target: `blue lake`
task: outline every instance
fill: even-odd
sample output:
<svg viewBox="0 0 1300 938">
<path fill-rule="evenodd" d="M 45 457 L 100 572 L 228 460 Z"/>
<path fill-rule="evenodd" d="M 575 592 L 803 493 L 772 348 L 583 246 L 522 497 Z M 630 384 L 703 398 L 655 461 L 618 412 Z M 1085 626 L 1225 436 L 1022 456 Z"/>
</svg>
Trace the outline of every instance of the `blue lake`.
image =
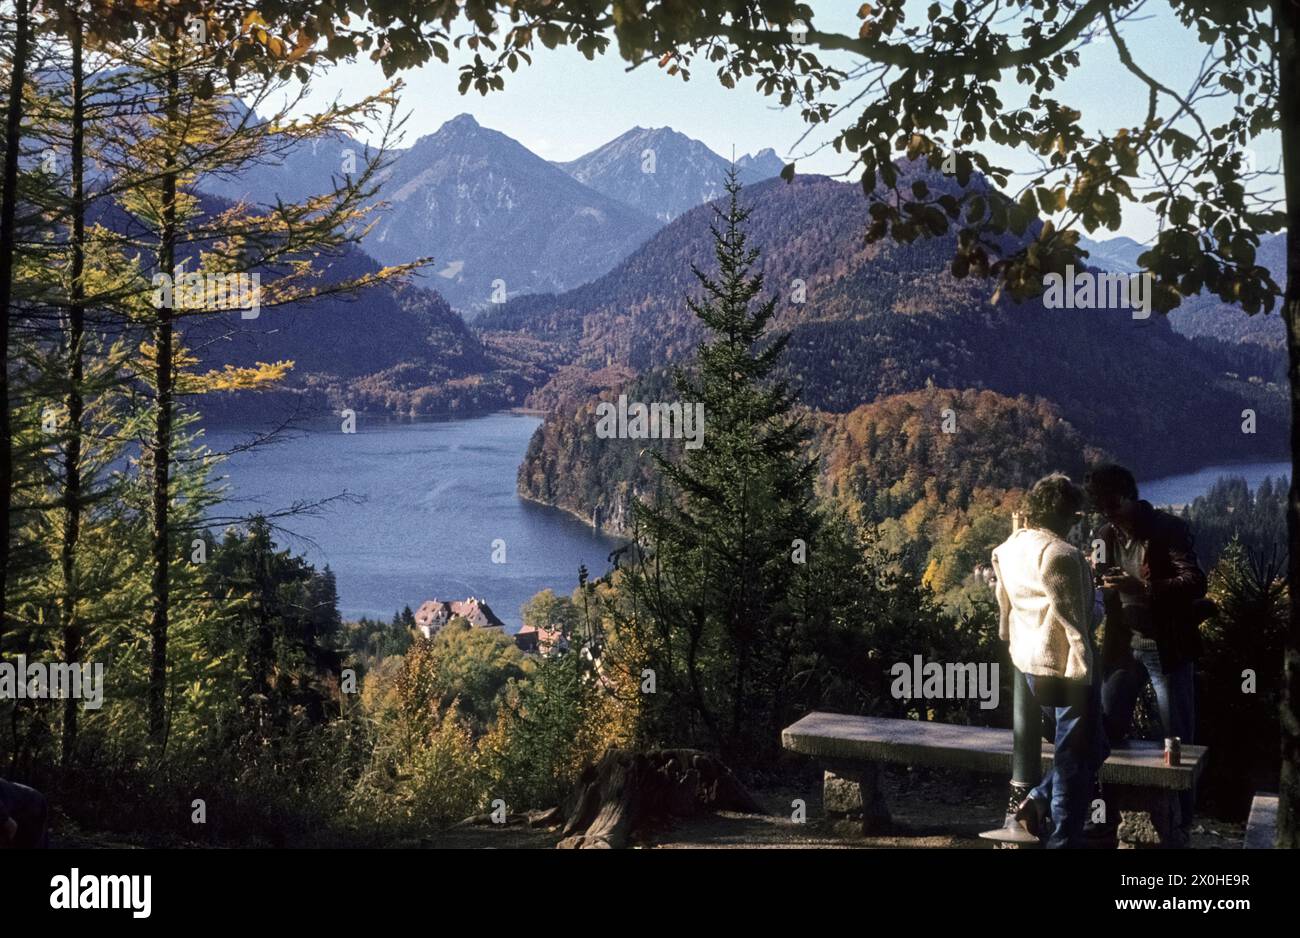
<svg viewBox="0 0 1300 938">
<path fill-rule="evenodd" d="M 1276 461 L 1220 465 L 1207 467 L 1188 473 L 1139 482 L 1139 490 L 1141 497 L 1157 505 L 1183 505 L 1206 493 L 1218 479 L 1228 477 L 1243 477 L 1252 490 L 1266 478 L 1270 477 L 1276 480 L 1283 477 L 1289 479 L 1291 475 L 1291 464 L 1286 461 Z"/>
<path fill-rule="evenodd" d="M 567 595 L 576 585 L 580 564 L 596 576 L 608 570 L 608 555 L 619 544 L 564 512 L 527 502 L 516 494 L 516 474 L 539 418 L 504 413 L 465 421 L 401 422 L 359 415 L 356 433 L 344 434 L 337 421 L 310 425 L 277 442 L 237 453 L 221 464 L 217 474 L 227 487 L 228 501 L 216 510 L 224 516 L 275 512 L 345 494 L 357 501 L 335 501 L 315 515 L 284 518 L 276 540 L 321 568 L 328 563 L 337 576 L 341 614 L 350 619 L 366 616 L 387 619 L 406 604 L 414 609 L 425 599 L 483 598 L 512 631 L 520 625 L 520 606 L 543 588 Z M 1156 504 L 1184 504 L 1207 491 L 1219 477 L 1242 476 L 1254 488 L 1264 477 L 1290 476 L 1290 463 L 1280 461 L 1213 466 L 1188 473 L 1140 482 L 1141 495 Z M 251 438 L 250 433 L 222 429 L 207 432 L 203 440 L 216 452 L 234 449 Z M 505 563 L 493 563 L 494 541 L 504 542 Z"/>
<path fill-rule="evenodd" d="M 606 572 L 609 552 L 619 544 L 564 512 L 531 503 L 516 495 L 516 474 L 539 418 L 504 413 L 465 421 L 412 423 L 380 420 L 359 414 L 355 433 L 342 433 L 339 422 L 314 424 L 284 440 L 232 455 L 216 472 L 227 487 L 228 502 L 215 510 L 225 516 L 282 511 L 297 503 L 315 502 L 347 493 L 360 501 L 332 503 L 317 515 L 283 518 L 276 540 L 321 568 L 328 563 L 337 577 L 341 612 L 346 620 L 366 616 L 387 619 L 407 604 L 414 609 L 425 599 L 483 598 L 512 631 L 520 626 L 520 605 L 546 587 L 566 596 L 577 584 L 579 566 L 585 564 L 593 577 Z M 206 432 L 204 442 L 214 451 L 228 451 L 251 438 L 249 433 L 223 429 Z M 505 563 L 494 562 L 494 541 L 503 542 Z"/>
</svg>

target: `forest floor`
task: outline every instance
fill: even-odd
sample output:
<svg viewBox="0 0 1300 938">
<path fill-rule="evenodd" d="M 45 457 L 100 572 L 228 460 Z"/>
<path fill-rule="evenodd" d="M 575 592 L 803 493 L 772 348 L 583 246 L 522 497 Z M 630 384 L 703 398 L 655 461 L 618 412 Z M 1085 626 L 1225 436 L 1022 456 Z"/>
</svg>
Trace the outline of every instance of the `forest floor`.
<svg viewBox="0 0 1300 938">
<path fill-rule="evenodd" d="M 1006 778 L 965 773 L 888 767 L 884 774 L 887 799 L 893 822 L 888 833 L 874 836 L 846 837 L 836 833 L 822 817 L 820 774 L 810 768 L 780 777 L 752 780 L 749 789 L 768 811 L 767 815 L 730 812 L 707 813 L 676 820 L 635 837 L 634 847 L 644 849 L 808 849 L 934 848 L 995 849 L 993 844 L 978 837 L 979 832 L 999 825 L 1005 805 Z M 393 843 L 392 847 L 434 849 L 551 849 L 560 841 L 559 830 L 533 829 L 520 822 L 501 826 L 490 824 L 459 824 L 422 838 Z M 79 829 L 56 819 L 51 838 L 52 847 L 89 848 L 183 847 L 192 845 L 176 842 L 143 844 L 121 835 Z M 1229 849 L 1242 847 L 1245 823 L 1198 817 L 1192 836 L 1193 849 Z M 804 800 L 806 821 L 793 821 L 796 800 Z"/>
<path fill-rule="evenodd" d="M 751 784 L 751 791 L 770 814 L 766 815 L 719 812 L 683 819 L 636 837 L 634 847 L 657 849 L 804 849 L 939 848 L 996 849 L 994 844 L 978 837 L 980 832 L 999 826 L 1005 809 L 1006 781 L 1003 777 L 889 767 L 885 773 L 886 795 L 893 821 L 888 834 L 847 838 L 833 831 L 822 815 L 820 775 L 802 773 L 798 779 L 775 779 L 766 784 Z M 435 848 L 551 848 L 560 840 L 558 831 L 532 830 L 523 825 L 454 827 L 423 844 Z M 1242 847 L 1245 824 L 1199 817 L 1191 834 L 1193 849 L 1229 849 Z M 792 820 L 795 800 L 804 800 L 807 822 Z"/>
</svg>

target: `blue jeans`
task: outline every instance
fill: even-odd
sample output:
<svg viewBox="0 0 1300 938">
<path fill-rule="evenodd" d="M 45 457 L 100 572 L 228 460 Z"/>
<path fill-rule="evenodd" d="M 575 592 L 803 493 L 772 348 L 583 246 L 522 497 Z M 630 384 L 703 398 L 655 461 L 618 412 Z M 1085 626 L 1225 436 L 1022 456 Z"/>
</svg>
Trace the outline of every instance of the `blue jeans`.
<svg viewBox="0 0 1300 938">
<path fill-rule="evenodd" d="M 1165 671 L 1157 651 L 1132 649 L 1121 664 L 1108 670 L 1105 679 L 1103 694 L 1103 708 L 1108 739 L 1114 747 L 1122 746 L 1127 737 L 1137 699 L 1149 679 L 1156 694 L 1158 715 L 1165 737 L 1178 736 L 1184 744 L 1194 743 L 1195 715 L 1193 664 L 1187 660 Z M 1179 792 L 1181 827 L 1185 832 L 1190 828 L 1194 808 L 1195 790 Z"/>
<path fill-rule="evenodd" d="M 1089 684 L 1057 678 L 1045 678 L 1025 675 L 1031 691 L 1041 704 L 1044 737 L 1053 738 L 1054 746 L 1053 768 L 1030 794 L 1050 806 L 1053 828 L 1046 842 L 1048 848 L 1073 848 L 1082 846 L 1082 833 L 1089 811 L 1098 771 L 1110 752 L 1102 721 L 1102 684 L 1099 674 L 1094 673 Z"/>
</svg>

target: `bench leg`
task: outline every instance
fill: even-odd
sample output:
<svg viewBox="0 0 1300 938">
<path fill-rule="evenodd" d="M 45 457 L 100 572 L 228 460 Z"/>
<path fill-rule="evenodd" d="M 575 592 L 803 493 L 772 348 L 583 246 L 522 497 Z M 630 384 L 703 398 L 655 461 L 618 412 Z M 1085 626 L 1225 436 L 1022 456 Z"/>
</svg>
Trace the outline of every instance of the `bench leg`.
<svg viewBox="0 0 1300 938">
<path fill-rule="evenodd" d="M 1164 789 L 1106 785 L 1107 809 L 1119 811 L 1118 839 L 1120 848 L 1175 848 L 1187 846 L 1180 824 L 1181 814 L 1178 792 Z"/>
<path fill-rule="evenodd" d="M 849 836 L 878 833 L 890 826 L 890 815 L 883 792 L 880 767 L 874 763 L 863 763 L 850 766 L 836 766 L 824 772 L 823 807 L 836 832 Z"/>
</svg>

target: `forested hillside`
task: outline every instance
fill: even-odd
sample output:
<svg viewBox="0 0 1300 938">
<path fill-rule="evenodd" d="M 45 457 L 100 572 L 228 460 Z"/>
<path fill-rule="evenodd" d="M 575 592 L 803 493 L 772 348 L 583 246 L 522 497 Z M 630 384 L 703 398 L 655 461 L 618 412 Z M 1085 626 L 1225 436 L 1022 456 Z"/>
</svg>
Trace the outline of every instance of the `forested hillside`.
<svg viewBox="0 0 1300 938">
<path fill-rule="evenodd" d="M 859 188 L 818 177 L 799 177 L 791 185 L 777 179 L 748 188 L 742 197 L 752 208 L 752 240 L 763 252 L 764 289 L 778 300 L 774 326 L 792 333 L 780 376 L 793 382 L 807 407 L 842 413 L 883 396 L 926 387 L 985 388 L 1003 395 L 1045 397 L 1086 437 L 1150 476 L 1204 462 L 1277 453 L 1284 444 L 1284 398 L 1266 361 L 1257 375 L 1240 372 L 1250 362 L 1223 359 L 1175 332 L 1159 314 L 1135 321 L 1128 311 L 1047 310 L 1039 303 L 1014 304 L 992 296 L 992 285 L 977 278 L 958 280 L 946 268 L 953 244 L 942 238 L 864 245 L 868 208 Z M 542 362 L 547 353 L 574 366 L 555 370 L 564 383 L 581 385 L 572 372 L 621 365 L 636 371 L 684 360 L 700 335 L 685 300 L 699 292 L 690 265 L 716 269 L 707 247 L 711 209 L 702 207 L 680 217 L 605 277 L 565 294 L 517 298 L 483 319 L 480 326 L 488 340 L 515 349 L 527 340 L 534 361 Z M 1239 430 L 1246 407 L 1257 412 L 1257 434 L 1244 434 Z M 928 174 L 915 178 L 937 191 L 956 183 Z M 532 399 L 548 404 L 560 396 L 545 388 Z"/>
<path fill-rule="evenodd" d="M 485 347 L 440 294 L 416 283 L 376 285 L 359 293 L 324 296 L 305 303 L 261 310 L 256 318 L 244 319 L 238 309 L 223 315 L 192 319 L 185 324 L 185 337 L 205 366 L 251 366 L 258 362 L 291 361 L 295 363 L 275 399 L 305 413 L 348 408 L 412 416 L 470 415 L 509 407 L 521 401 L 529 384 L 524 367 L 508 355 Z M 325 284 L 376 275 L 382 267 L 358 248 L 350 247 L 319 263 Z M 205 412 L 231 419 L 267 414 L 267 396 L 263 394 L 250 411 L 230 396 L 205 402 Z"/>
<path fill-rule="evenodd" d="M 1214 295 L 1200 294 L 1186 299 L 1168 316 L 1175 330 L 1190 337 L 1205 337 L 1236 344 L 1258 345 L 1279 353 L 1285 345 L 1285 326 L 1277 310 L 1267 313 L 1248 314 L 1238 306 L 1227 304 Z M 1089 262 L 1102 269 L 1129 273 L 1141 269 L 1138 259 L 1149 247 L 1124 236 L 1098 242 L 1083 238 L 1079 243 L 1089 251 Z M 1254 254 L 1255 262 L 1265 268 L 1277 283 L 1285 280 L 1285 238 L 1279 234 L 1262 237 Z"/>
<path fill-rule="evenodd" d="M 384 268 L 356 245 L 345 243 L 314 258 L 313 282 L 322 295 L 303 301 L 249 311 L 234 309 L 181 319 L 179 331 L 197 366 L 205 368 L 255 368 L 259 363 L 292 362 L 293 366 L 275 389 L 254 394 L 218 392 L 204 396 L 202 412 L 212 421 L 264 421 L 349 408 L 413 416 L 464 416 L 516 405 L 543 374 L 498 349 L 487 348 L 439 293 L 427 287 L 428 279 L 413 275 L 418 282 L 391 281 L 380 274 Z M 118 233 L 138 233 L 141 224 L 116 204 L 97 204 L 93 220 Z M 212 195 L 195 194 L 196 219 L 220 219 L 235 203 Z M 195 239 L 180 252 L 180 262 L 195 270 L 203 253 L 216 249 L 215 239 Z M 292 257 L 254 270 L 268 288 L 302 259 Z M 373 281 L 365 289 L 331 292 L 336 285 Z"/>
<path fill-rule="evenodd" d="M 1278 362 L 1284 359 L 1282 352 L 1285 346 L 1285 325 L 1279 311 L 1249 315 L 1238 307 L 1227 305 L 1214 296 L 1200 295 L 1186 299 L 1170 317 L 1176 330 L 1185 335 L 1196 337 L 1204 336 L 1231 342 L 1258 345 L 1273 351 Z M 1261 239 L 1256 262 L 1268 269 L 1276 283 L 1285 282 L 1286 260 L 1285 255 L 1286 241 L 1283 235 L 1274 235 Z"/>
<path fill-rule="evenodd" d="M 987 390 L 929 388 L 884 398 L 844 414 L 818 414 L 815 450 L 820 458 L 819 487 L 824 496 L 846 507 L 854 519 L 878 529 L 883 544 L 901 555 L 905 564 L 939 595 L 947 595 L 967 584 L 977 564 L 987 563 L 991 550 L 1010 533 L 1009 516 L 1024 491 L 1045 474 L 1059 470 L 1081 479 L 1088 465 L 1105 456 L 1062 417 L 1056 406 L 1040 398 L 1009 398 Z"/>
<path fill-rule="evenodd" d="M 633 381 L 615 381 L 614 387 L 592 392 L 589 396 L 567 396 L 548 414 L 534 435 L 519 469 L 518 482 L 519 492 L 528 498 L 563 509 L 612 533 L 627 534 L 632 523 L 631 502 L 653 485 L 656 474 L 650 451 L 680 452 L 680 445 L 674 441 L 600 438 L 594 432 L 597 419 L 596 409 L 602 401 L 614 401 L 620 392 L 635 400 L 670 400 L 673 393 L 671 378 L 663 369 L 644 373 Z"/>
<path fill-rule="evenodd" d="M 883 545 L 897 554 L 909 570 L 941 594 L 961 587 L 974 568 L 1009 531 L 1009 515 L 1021 493 L 1043 474 L 1060 470 L 1080 478 L 1087 465 L 1103 456 L 1047 400 L 1009 397 L 985 390 L 929 388 L 886 397 L 843 414 L 804 411 L 802 418 L 813 433 L 808 452 L 818 458 L 818 495 L 844 508 L 854 521 L 878 530 Z M 633 499 L 652 496 L 658 478 L 651 452 L 680 455 L 680 442 L 598 438 L 594 432 L 597 404 L 625 394 L 631 400 L 669 400 L 673 390 L 667 373 L 657 370 L 549 415 L 532 440 L 518 475 L 521 494 L 557 506 L 615 533 L 630 534 Z"/>
</svg>

